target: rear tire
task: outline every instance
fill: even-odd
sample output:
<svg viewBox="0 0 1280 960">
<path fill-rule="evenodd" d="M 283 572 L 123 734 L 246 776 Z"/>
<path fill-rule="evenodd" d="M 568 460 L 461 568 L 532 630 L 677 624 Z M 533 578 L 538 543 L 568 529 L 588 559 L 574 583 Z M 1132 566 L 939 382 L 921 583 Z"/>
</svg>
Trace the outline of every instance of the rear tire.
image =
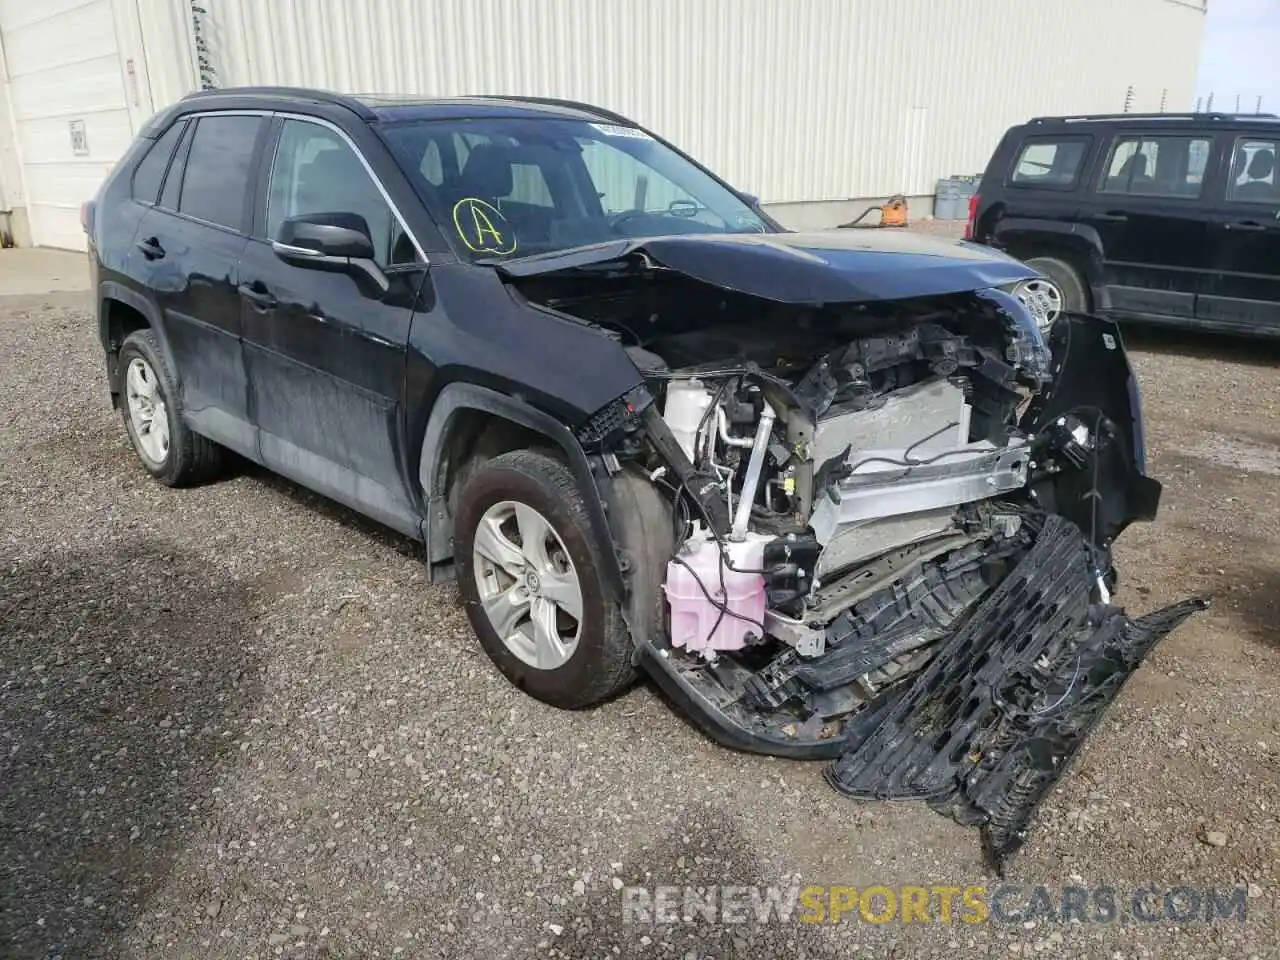
<svg viewBox="0 0 1280 960">
<path fill-rule="evenodd" d="M 192 485 L 214 478 L 224 465 L 224 450 L 217 444 L 193 432 L 183 421 L 180 392 L 154 332 L 146 329 L 130 333 L 120 348 L 118 363 L 121 397 L 120 408 L 127 432 L 141 463 L 153 477 L 170 486 Z"/>
<path fill-rule="evenodd" d="M 498 456 L 469 472 L 456 503 L 454 551 L 460 589 L 468 618 L 485 652 L 510 682 L 539 700 L 564 709 L 584 708 L 613 696 L 634 682 L 633 646 L 619 606 L 603 576 L 602 548 L 591 529 L 583 495 L 568 467 L 553 456 L 533 450 L 518 450 Z"/>
</svg>

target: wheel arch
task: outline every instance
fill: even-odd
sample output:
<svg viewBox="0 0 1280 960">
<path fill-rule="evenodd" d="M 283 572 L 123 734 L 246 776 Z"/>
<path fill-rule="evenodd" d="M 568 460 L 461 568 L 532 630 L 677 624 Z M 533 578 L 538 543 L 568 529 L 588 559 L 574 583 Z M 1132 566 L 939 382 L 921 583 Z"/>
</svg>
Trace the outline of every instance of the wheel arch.
<svg viewBox="0 0 1280 960">
<path fill-rule="evenodd" d="M 107 370 L 108 386 L 113 405 L 118 405 L 119 389 L 118 357 L 121 346 L 128 335 L 138 330 L 149 329 L 153 330 L 174 378 L 179 376 L 157 308 L 151 301 L 137 292 L 117 282 L 109 281 L 102 284 L 99 293 L 98 312 L 99 338 L 104 351 Z"/>
<path fill-rule="evenodd" d="M 518 398 L 474 384 L 455 382 L 444 387 L 436 398 L 426 426 L 419 465 L 419 481 L 426 507 L 422 535 L 432 573 L 452 559 L 453 520 L 451 491 L 460 477 L 460 468 L 476 456 L 491 457 L 515 449 L 546 445 L 561 454 L 583 493 L 593 533 L 600 542 L 606 577 L 620 602 L 626 593 L 621 560 L 608 518 L 597 475 L 601 467 L 597 460 L 594 465 L 570 430 L 561 421 Z"/>
<path fill-rule="evenodd" d="M 1079 271 L 1084 281 L 1095 311 L 1107 309 L 1110 305 L 1105 283 L 1103 244 L 1095 228 L 1083 224 L 1004 216 L 995 226 L 994 241 L 1002 250 L 1023 261 L 1037 257 L 1050 257 L 1064 261 Z"/>
</svg>

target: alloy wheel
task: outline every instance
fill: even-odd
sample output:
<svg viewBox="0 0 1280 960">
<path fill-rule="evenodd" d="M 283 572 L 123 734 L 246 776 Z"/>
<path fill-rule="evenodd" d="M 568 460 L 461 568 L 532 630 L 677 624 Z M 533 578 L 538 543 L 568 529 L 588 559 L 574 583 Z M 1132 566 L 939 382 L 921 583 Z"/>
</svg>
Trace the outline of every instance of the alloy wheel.
<svg viewBox="0 0 1280 960">
<path fill-rule="evenodd" d="M 170 437 L 167 407 L 159 388 L 158 378 L 149 363 L 141 357 L 134 357 L 127 367 L 125 381 L 127 409 L 140 452 L 149 463 L 157 467 L 162 466 L 168 458 Z"/>
<path fill-rule="evenodd" d="M 485 510 L 473 537 L 473 568 L 482 610 L 506 648 L 522 662 L 537 669 L 552 670 L 564 665 L 572 658 L 582 633 L 583 593 L 577 571 L 559 534 L 543 515 L 525 503 L 504 500 Z"/>
<path fill-rule="evenodd" d="M 1048 332 L 1063 310 L 1063 295 L 1061 289 L 1049 279 L 1038 278 L 1024 281 L 1018 285 L 1013 294 L 1028 309 L 1042 333 Z"/>
</svg>

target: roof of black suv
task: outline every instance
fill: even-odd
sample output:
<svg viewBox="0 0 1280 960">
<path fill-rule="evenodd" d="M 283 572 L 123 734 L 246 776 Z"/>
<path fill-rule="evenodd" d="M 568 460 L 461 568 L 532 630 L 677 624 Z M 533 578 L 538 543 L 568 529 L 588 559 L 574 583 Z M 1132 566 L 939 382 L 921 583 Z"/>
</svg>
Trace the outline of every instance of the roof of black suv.
<svg viewBox="0 0 1280 960">
<path fill-rule="evenodd" d="M 1208 112 L 1192 113 L 1136 113 L 1042 116 L 1032 118 L 1022 126 L 1065 124 L 1100 122 L 1122 122 L 1126 124 L 1142 125 L 1175 122 L 1205 122 L 1274 121 L 1280 118 L 1276 114 L 1266 113 L 1234 113 Z"/>
<path fill-rule="evenodd" d="M 370 94 L 347 95 L 318 89 L 268 86 L 246 86 L 194 92 L 182 98 L 182 102 L 244 100 L 273 101 L 281 105 L 303 102 L 344 107 L 368 122 L 397 119 L 434 119 L 496 117 L 535 117 L 600 121 L 634 126 L 634 122 L 614 112 L 582 102 L 554 98 L 496 95 L 485 95 L 433 98 L 414 95 Z"/>
</svg>

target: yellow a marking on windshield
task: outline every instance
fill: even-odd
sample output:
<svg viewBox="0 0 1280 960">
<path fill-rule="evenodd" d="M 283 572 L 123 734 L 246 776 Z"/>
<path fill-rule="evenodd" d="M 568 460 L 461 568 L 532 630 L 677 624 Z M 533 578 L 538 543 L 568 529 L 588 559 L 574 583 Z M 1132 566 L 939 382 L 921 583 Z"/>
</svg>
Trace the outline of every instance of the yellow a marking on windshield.
<svg viewBox="0 0 1280 960">
<path fill-rule="evenodd" d="M 452 212 L 455 230 L 471 252 L 507 255 L 515 251 L 518 245 L 515 232 L 501 212 L 493 205 L 479 198 L 467 197 L 456 202 Z M 464 215 L 470 213 L 469 218 Z"/>
<path fill-rule="evenodd" d="M 503 242 L 502 234 L 494 226 L 482 209 L 476 205 L 471 205 L 472 220 L 475 226 L 477 239 L 483 241 L 484 236 L 489 233 L 494 239 L 494 246 L 501 246 Z"/>
</svg>

